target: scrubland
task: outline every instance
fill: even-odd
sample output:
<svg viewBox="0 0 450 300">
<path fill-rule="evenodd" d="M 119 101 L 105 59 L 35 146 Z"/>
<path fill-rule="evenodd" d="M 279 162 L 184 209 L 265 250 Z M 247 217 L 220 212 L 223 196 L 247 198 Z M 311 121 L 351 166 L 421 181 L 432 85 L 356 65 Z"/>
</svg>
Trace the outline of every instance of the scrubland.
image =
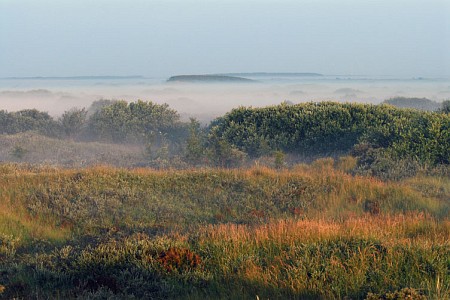
<svg viewBox="0 0 450 300">
<path fill-rule="evenodd" d="M 8 299 L 178 299 L 450 299 L 450 118 L 447 100 L 436 113 L 389 106 L 328 102 L 279 105 L 261 108 L 239 107 L 203 126 L 198 120 L 182 121 L 179 114 L 168 106 L 142 101 L 133 102 L 101 100 L 93 103 L 89 109 L 71 109 L 56 120 L 46 113 L 31 109 L 14 112 L 0 111 L 0 238 L 0 297 Z"/>
<path fill-rule="evenodd" d="M 396 181 L 385 181 L 369 176 L 359 176 L 349 171 L 357 161 L 350 156 L 340 160 L 320 159 L 309 165 L 300 164 L 276 169 L 260 166 L 233 169 L 205 168 L 174 170 L 129 169 L 100 166 L 74 169 L 7 163 L 0 164 L 0 298 L 60 298 L 111 299 L 135 298 L 226 299 L 350 299 L 448 299 L 450 295 L 450 177 L 419 171 L 415 176 Z"/>
</svg>

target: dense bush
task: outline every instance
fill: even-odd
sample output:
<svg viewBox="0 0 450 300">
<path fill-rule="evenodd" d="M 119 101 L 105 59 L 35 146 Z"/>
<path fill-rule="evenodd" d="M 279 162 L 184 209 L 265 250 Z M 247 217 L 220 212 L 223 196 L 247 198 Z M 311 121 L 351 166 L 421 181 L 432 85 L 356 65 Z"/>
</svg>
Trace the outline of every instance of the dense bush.
<svg viewBox="0 0 450 300">
<path fill-rule="evenodd" d="M 35 131 L 45 135 L 54 136 L 58 135 L 59 128 L 58 124 L 49 114 L 45 112 L 41 112 L 35 109 L 28 109 L 15 112 L 9 112 L 2 110 L 0 112 L 0 133 L 7 134 L 13 134 L 21 132 L 30 131 Z"/>
<path fill-rule="evenodd" d="M 72 138 L 77 137 L 93 139 L 109 142 L 124 143 L 124 142 L 144 144 L 148 143 L 179 142 L 187 137 L 188 131 L 186 124 L 182 123 L 178 113 L 166 104 L 161 105 L 139 100 L 135 102 L 100 100 L 93 103 L 89 110 L 75 108 L 65 111 L 62 116 L 55 120 L 47 113 L 32 109 L 23 110 L 15 112 L 0 111 L 0 133 L 7 134 L 12 134 L 29 131 L 34 131 L 46 135 Z"/>
<path fill-rule="evenodd" d="M 178 113 L 166 104 L 161 105 L 150 102 L 140 101 L 128 103 L 125 101 L 117 101 L 102 107 L 89 118 L 89 127 L 96 138 L 103 140 L 117 142 L 130 142 L 137 143 L 156 142 L 161 143 L 164 139 L 175 140 L 186 133 L 186 128 L 182 124 Z"/>
<path fill-rule="evenodd" d="M 85 108 L 81 109 L 73 108 L 68 111 L 64 112 L 64 114 L 59 118 L 59 122 L 63 135 L 69 138 L 73 138 L 80 134 L 86 122 L 87 112 Z"/>
<path fill-rule="evenodd" d="M 211 140 L 224 141 L 254 157 L 276 150 L 300 154 L 315 154 L 320 153 L 327 154 L 343 151 L 348 151 L 361 142 L 370 144 L 372 148 L 380 148 L 387 149 L 389 154 L 395 159 L 412 158 L 422 163 L 433 165 L 450 163 L 450 117 L 444 114 L 432 113 L 415 110 L 401 109 L 386 105 L 344 104 L 330 102 L 308 103 L 289 106 L 283 105 L 261 108 L 247 108 L 243 107 L 233 110 L 211 124 L 209 136 Z"/>
</svg>

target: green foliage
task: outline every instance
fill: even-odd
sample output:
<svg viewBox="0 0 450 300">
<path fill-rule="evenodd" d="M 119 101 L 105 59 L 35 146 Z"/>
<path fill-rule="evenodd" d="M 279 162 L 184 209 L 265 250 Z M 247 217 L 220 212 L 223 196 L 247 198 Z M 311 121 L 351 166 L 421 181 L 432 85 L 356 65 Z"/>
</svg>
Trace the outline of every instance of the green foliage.
<svg viewBox="0 0 450 300">
<path fill-rule="evenodd" d="M 88 113 L 88 117 L 92 116 L 94 114 L 99 111 L 104 107 L 109 106 L 118 101 L 116 100 L 101 99 L 93 102 L 89 107 L 87 111 Z"/>
<path fill-rule="evenodd" d="M 341 171 L 344 172 L 350 172 L 354 170 L 357 166 L 358 160 L 356 157 L 350 156 L 341 156 L 343 157 L 339 157 L 339 159 L 336 165 L 336 168 Z"/>
<path fill-rule="evenodd" d="M 352 150 L 352 154 L 358 157 L 358 164 L 349 172 L 359 175 L 375 177 L 384 180 L 401 180 L 406 178 L 415 176 L 423 167 L 417 160 L 416 158 L 409 157 L 398 159 L 394 159 L 392 155 L 384 148 L 374 148 L 367 144 L 359 144 Z"/>
<path fill-rule="evenodd" d="M 49 114 L 45 112 L 41 112 L 35 109 L 28 109 L 9 113 L 4 110 L 0 111 L 0 133 L 12 134 L 29 131 L 36 131 L 42 134 L 50 136 L 54 136 L 58 135 L 59 127 L 57 123 Z"/>
<path fill-rule="evenodd" d="M 0 232 L 0 254 L 1 256 L 12 257 L 16 254 L 17 248 L 20 241 L 20 238 L 16 236 L 11 235 L 7 235 Z"/>
<path fill-rule="evenodd" d="M 126 139 L 129 131 L 128 124 L 131 118 L 127 102 L 123 101 L 119 101 L 110 105 L 103 107 L 92 116 L 89 120 L 89 127 L 96 137 L 107 141 L 120 142 L 124 142 Z"/>
<path fill-rule="evenodd" d="M 66 112 L 60 117 L 59 121 L 61 129 L 65 136 L 69 138 L 73 138 L 80 134 L 82 129 L 84 126 L 86 121 L 87 113 L 86 109 L 80 109 L 74 108 Z"/>
<path fill-rule="evenodd" d="M 200 126 L 200 123 L 195 119 L 191 117 L 189 127 L 189 135 L 186 141 L 185 159 L 192 165 L 196 165 L 200 164 L 203 160 L 205 155 L 205 150 L 204 145 L 205 141 L 205 137 Z"/>
<path fill-rule="evenodd" d="M 437 165 L 450 163 L 450 118 L 444 115 L 433 113 L 422 113 L 407 110 L 394 113 L 389 121 L 368 131 L 363 139 L 376 148 L 385 148 L 387 153 L 395 159 L 407 159 L 409 158 L 422 164 Z"/>
<path fill-rule="evenodd" d="M 124 101 L 116 101 L 109 105 L 103 107 L 91 116 L 89 120 L 89 124 L 93 134 L 97 138 L 106 141 L 110 141 L 118 143 L 130 142 L 135 143 L 141 143 L 150 142 L 153 144 L 162 143 L 165 138 L 176 140 L 180 139 L 180 135 L 183 135 L 182 125 L 179 120 L 179 116 L 177 112 L 169 108 L 167 104 L 160 105 L 155 103 L 138 100 L 137 102 L 128 103 Z"/>
<path fill-rule="evenodd" d="M 285 162 L 285 154 L 281 151 L 275 151 L 273 155 L 274 155 L 274 161 L 275 167 L 276 169 L 280 169 L 284 167 L 285 167 L 286 163 Z"/>
<path fill-rule="evenodd" d="M 272 150 L 281 150 L 287 152 L 325 152 L 343 149 L 348 150 L 356 143 L 362 129 L 358 124 L 358 118 L 363 117 L 356 114 L 357 110 L 352 114 L 352 106 L 333 103 L 307 103 L 296 105 L 284 105 L 262 108 L 236 108 L 212 124 L 212 130 L 232 144 L 252 156 L 256 156 L 264 152 L 267 146 Z"/>
<path fill-rule="evenodd" d="M 402 159 L 411 158 L 423 164 L 436 165 L 450 163 L 450 119 L 449 115 L 401 109 L 385 105 L 378 106 L 359 104 L 343 104 L 328 102 L 308 103 L 288 106 L 284 105 L 262 108 L 242 108 L 235 109 L 211 124 L 210 145 L 216 141 L 224 141 L 251 156 L 255 157 L 266 151 L 267 147 L 273 150 L 281 150 L 289 153 L 304 154 L 347 152 L 359 143 L 368 143 L 374 148 L 384 148 L 393 159 Z"/>
<path fill-rule="evenodd" d="M 212 122 L 207 129 L 202 129 L 198 121 L 192 119 L 190 124 L 182 123 L 177 112 L 169 108 L 167 104 L 160 105 L 150 102 L 140 101 L 128 103 L 123 101 L 98 100 L 88 109 L 73 109 L 65 112 L 57 122 L 46 113 L 35 110 L 25 110 L 11 113 L 0 111 L 0 132 L 10 134 L 32 130 L 45 135 L 138 145 L 149 145 L 149 165 L 172 166 L 171 161 L 185 161 L 181 164 L 233 167 L 242 165 L 247 158 L 270 157 L 276 150 L 296 156 L 317 157 L 344 155 L 359 145 L 367 145 L 371 150 L 367 154 L 361 153 L 356 155 L 360 160 L 357 170 L 373 170 L 372 175 L 379 177 L 398 178 L 415 173 L 394 174 L 395 164 L 399 166 L 407 162 L 416 169 L 450 164 L 450 114 L 434 113 L 408 109 L 401 109 L 388 105 L 344 104 L 329 102 L 290 105 L 286 103 L 276 106 L 261 108 L 237 108 Z M 383 176 L 383 170 L 391 171 L 392 175 Z"/>
<path fill-rule="evenodd" d="M 237 167 L 241 165 L 244 161 L 246 157 L 246 153 L 240 150 L 236 147 L 223 138 L 217 137 L 213 131 L 208 136 L 209 143 L 207 151 L 207 155 L 210 163 L 214 166 L 226 168 L 231 167 Z"/>
</svg>

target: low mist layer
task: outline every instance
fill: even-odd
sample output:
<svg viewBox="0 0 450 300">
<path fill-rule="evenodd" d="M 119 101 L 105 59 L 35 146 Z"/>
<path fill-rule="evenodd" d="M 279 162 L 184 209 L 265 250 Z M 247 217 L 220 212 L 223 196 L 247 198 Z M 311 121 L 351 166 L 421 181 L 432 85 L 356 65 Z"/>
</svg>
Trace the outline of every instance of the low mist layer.
<svg viewBox="0 0 450 300">
<path fill-rule="evenodd" d="M 255 81 L 251 83 L 211 83 L 207 84 L 182 82 L 166 82 L 164 78 L 150 79 L 146 78 L 71 80 L 58 80 L 54 79 L 42 80 L 17 80 L 0 80 L 0 109 L 11 111 L 33 108 L 47 112 L 53 116 L 59 116 L 65 111 L 73 107 L 87 107 L 94 101 L 101 99 L 111 99 L 133 101 L 140 99 L 161 104 L 166 103 L 179 112 L 185 121 L 190 117 L 195 117 L 205 123 L 217 117 L 238 106 L 248 106 L 259 107 L 277 104 L 286 101 L 294 103 L 329 100 L 344 102 L 358 102 L 378 104 L 389 98 L 396 97 L 424 97 L 439 102 L 450 98 L 450 80 L 400 80 L 380 78 L 334 77 L 329 76 L 304 78 L 294 77 L 274 77 L 266 76 L 250 78 Z"/>
</svg>

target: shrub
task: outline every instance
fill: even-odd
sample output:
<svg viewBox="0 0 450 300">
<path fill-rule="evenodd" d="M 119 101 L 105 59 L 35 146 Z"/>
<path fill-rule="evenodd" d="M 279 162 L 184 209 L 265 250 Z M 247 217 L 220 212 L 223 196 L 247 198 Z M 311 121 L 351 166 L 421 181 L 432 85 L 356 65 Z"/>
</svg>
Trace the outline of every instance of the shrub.
<svg viewBox="0 0 450 300">
<path fill-rule="evenodd" d="M 158 261 L 168 272 L 177 272 L 181 273 L 182 272 L 196 269 L 200 267 L 201 263 L 201 259 L 199 255 L 194 253 L 186 248 L 169 248 L 168 250 L 161 252 L 159 256 Z"/>
<path fill-rule="evenodd" d="M 69 138 L 73 138 L 80 134 L 82 129 L 85 124 L 87 115 L 87 111 L 83 108 L 83 109 L 72 108 L 71 110 L 67 111 L 60 117 L 59 121 L 62 131 L 65 136 Z"/>
<path fill-rule="evenodd" d="M 285 154 L 281 151 L 275 151 L 273 155 L 274 155 L 274 164 L 276 169 L 280 169 L 284 167 L 286 165 L 285 160 Z"/>
<path fill-rule="evenodd" d="M 380 201 L 367 199 L 367 200 L 364 201 L 363 205 L 363 209 L 364 211 L 373 215 L 377 215 L 381 213 L 380 204 L 379 202 Z"/>
<path fill-rule="evenodd" d="M 211 123 L 209 141 L 210 145 L 223 141 L 252 157 L 256 157 L 268 151 L 280 150 L 287 153 L 324 155 L 341 152 L 348 152 L 356 145 L 363 142 L 374 148 L 380 148 L 388 150 L 394 159 L 408 159 L 414 156 L 417 161 L 431 165 L 444 164 L 450 164 L 450 118 L 447 114 L 432 113 L 409 109 L 401 109 L 388 105 L 343 104 L 328 102 L 321 103 L 305 103 L 291 106 L 283 105 L 261 108 L 247 108 L 243 107 L 235 109 Z"/>
<path fill-rule="evenodd" d="M 410 158 L 396 159 L 390 152 L 385 149 L 380 148 L 376 149 L 366 144 L 356 146 L 352 154 L 358 156 L 357 164 L 353 169 L 353 173 L 359 175 L 372 176 L 384 180 L 400 180 L 406 178 L 415 176 L 424 166 L 414 158 Z"/>
<path fill-rule="evenodd" d="M 428 298 L 416 290 L 412 288 L 405 288 L 399 291 L 391 292 L 389 292 L 384 294 L 380 294 L 368 293 L 366 300 L 425 300 Z"/>
<path fill-rule="evenodd" d="M 20 110 L 22 111 L 12 112 L 0 111 L 0 128 L 3 128 L 1 133 L 12 134 L 29 131 L 36 131 L 42 134 L 49 136 L 57 136 L 59 133 L 59 128 L 58 124 L 49 114 L 45 112 L 41 112 L 35 109 Z"/>
<path fill-rule="evenodd" d="M 204 140 L 205 138 L 199 123 L 196 119 L 192 118 L 191 117 L 189 127 L 189 135 L 186 141 L 185 159 L 189 163 L 193 165 L 197 165 L 201 163 L 204 158 L 205 153 L 204 152 Z"/>
<path fill-rule="evenodd" d="M 184 130 L 182 125 L 179 120 L 179 115 L 175 110 L 171 110 L 167 104 L 160 105 L 155 103 L 138 100 L 137 102 L 116 101 L 109 105 L 103 106 L 92 115 L 89 120 L 89 124 L 94 137 L 98 139 L 120 143 L 126 142 L 141 143 L 151 142 L 153 144 L 158 144 L 164 141 L 165 137 L 171 139 L 179 139 Z M 183 130 L 180 131 L 180 125 Z"/>
</svg>

